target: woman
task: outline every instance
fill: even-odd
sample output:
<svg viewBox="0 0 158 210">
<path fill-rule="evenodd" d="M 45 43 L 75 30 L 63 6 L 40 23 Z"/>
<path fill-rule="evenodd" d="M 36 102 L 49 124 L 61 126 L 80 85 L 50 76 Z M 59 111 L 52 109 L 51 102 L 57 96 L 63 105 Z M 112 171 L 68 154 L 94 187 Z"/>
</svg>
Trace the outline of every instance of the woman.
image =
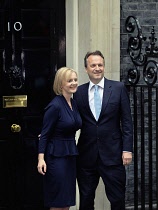
<svg viewBox="0 0 158 210">
<path fill-rule="evenodd" d="M 39 142 L 38 167 L 38 172 L 44 176 L 44 205 L 52 210 L 68 210 L 70 206 L 75 205 L 76 189 L 76 155 L 78 155 L 75 139 L 75 134 L 77 130 L 81 128 L 82 122 L 75 102 L 72 98 L 73 93 L 75 93 L 77 89 L 78 85 L 77 73 L 72 69 L 66 67 L 62 67 L 62 68 L 58 70 L 55 77 L 53 89 L 57 96 L 49 103 L 46 109 L 43 121 L 43 126 Z"/>
</svg>

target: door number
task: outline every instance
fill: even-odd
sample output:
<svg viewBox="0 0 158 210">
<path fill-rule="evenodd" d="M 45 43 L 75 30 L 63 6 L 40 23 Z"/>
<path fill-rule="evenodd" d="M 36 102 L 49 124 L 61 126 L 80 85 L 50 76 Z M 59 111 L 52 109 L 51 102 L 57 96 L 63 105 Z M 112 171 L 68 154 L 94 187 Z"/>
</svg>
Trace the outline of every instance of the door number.
<svg viewBox="0 0 158 210">
<path fill-rule="evenodd" d="M 21 22 L 15 22 L 13 26 L 15 31 L 20 31 L 22 28 L 22 26 Z M 10 22 L 8 22 L 8 31 L 10 31 Z"/>
</svg>

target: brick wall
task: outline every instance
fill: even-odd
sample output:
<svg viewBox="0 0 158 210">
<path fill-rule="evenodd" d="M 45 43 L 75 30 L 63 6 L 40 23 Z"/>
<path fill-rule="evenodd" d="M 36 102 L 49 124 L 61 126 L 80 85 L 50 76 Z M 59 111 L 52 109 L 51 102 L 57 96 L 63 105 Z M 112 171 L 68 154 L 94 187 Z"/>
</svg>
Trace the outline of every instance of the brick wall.
<svg viewBox="0 0 158 210">
<path fill-rule="evenodd" d="M 127 52 L 128 42 L 128 40 L 130 36 L 130 34 L 126 32 L 125 23 L 126 18 L 131 15 L 137 17 L 141 26 L 143 35 L 147 37 L 147 39 L 144 43 L 144 47 L 145 46 L 149 44 L 149 38 L 152 28 L 152 26 L 154 26 L 156 35 L 158 36 L 158 0 L 120 0 L 121 4 L 121 21 L 120 19 L 121 25 L 121 30 L 120 28 L 121 38 L 120 42 L 121 46 L 121 80 L 125 82 L 127 82 L 127 75 L 128 69 L 133 67 L 132 63 Z M 140 82 L 143 83 L 143 81 Z"/>
</svg>

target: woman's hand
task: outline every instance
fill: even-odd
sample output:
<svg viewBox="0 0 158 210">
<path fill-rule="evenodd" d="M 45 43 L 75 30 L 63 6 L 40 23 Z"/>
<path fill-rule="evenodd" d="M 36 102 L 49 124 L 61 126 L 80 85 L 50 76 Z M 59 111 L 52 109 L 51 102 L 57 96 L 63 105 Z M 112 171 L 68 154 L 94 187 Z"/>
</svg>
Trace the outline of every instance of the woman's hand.
<svg viewBox="0 0 158 210">
<path fill-rule="evenodd" d="M 37 168 L 39 173 L 43 175 L 45 175 L 47 166 L 46 165 L 46 164 L 44 159 L 40 159 L 38 160 L 38 164 Z"/>
</svg>

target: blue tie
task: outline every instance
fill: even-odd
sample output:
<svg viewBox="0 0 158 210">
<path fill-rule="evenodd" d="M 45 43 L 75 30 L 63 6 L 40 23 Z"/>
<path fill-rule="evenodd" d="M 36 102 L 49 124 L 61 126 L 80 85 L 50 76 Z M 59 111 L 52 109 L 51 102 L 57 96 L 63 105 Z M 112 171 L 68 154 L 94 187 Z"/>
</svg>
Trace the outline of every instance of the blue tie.
<svg viewBox="0 0 158 210">
<path fill-rule="evenodd" d="M 95 85 L 94 88 L 95 88 L 94 93 L 94 104 L 96 116 L 96 120 L 98 120 L 100 114 L 101 108 L 101 100 L 98 89 L 98 85 Z"/>
</svg>

